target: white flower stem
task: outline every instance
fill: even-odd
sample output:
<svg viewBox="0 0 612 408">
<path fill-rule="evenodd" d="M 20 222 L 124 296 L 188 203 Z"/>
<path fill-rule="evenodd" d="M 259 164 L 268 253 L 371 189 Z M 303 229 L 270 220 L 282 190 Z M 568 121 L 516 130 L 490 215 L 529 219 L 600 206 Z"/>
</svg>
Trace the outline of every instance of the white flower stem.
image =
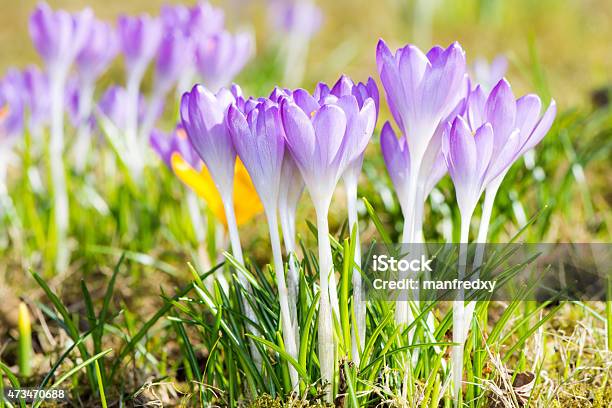
<svg viewBox="0 0 612 408">
<path fill-rule="evenodd" d="M 231 189 L 229 193 L 223 194 L 223 201 L 227 224 L 228 232 L 232 250 L 232 254 L 239 263 L 244 266 L 244 260 L 238 231 L 234 208 Z M 243 298 L 243 306 L 246 317 L 257 325 L 258 320 L 249 302 Z M 250 348 L 253 359 L 257 367 L 262 367 L 262 358 L 256 346 L 254 341 L 250 341 Z M 241 284 L 246 290 L 250 292 L 250 285 L 247 278 L 242 273 L 238 273 L 238 278 Z M 254 334 L 258 334 L 257 328 L 253 328 Z"/>
<path fill-rule="evenodd" d="M 406 206 L 402 208 L 402 210 L 404 217 L 404 223 L 402 237 L 402 244 L 410 244 L 414 242 L 414 235 L 415 209 L 417 201 L 417 196 L 418 166 L 415 166 L 411 161 L 410 178 Z M 414 318 L 408 300 L 403 301 L 401 300 L 396 303 L 396 309 L 395 316 L 396 324 L 406 326 L 410 324 Z M 405 279 L 408 277 L 406 272 L 400 272 L 399 279 Z"/>
<path fill-rule="evenodd" d="M 297 316 L 297 305 L 299 293 L 299 268 L 297 259 L 295 253 L 295 208 L 291 208 L 279 198 L 279 211 L 280 221 L 284 244 L 287 253 L 289 266 L 287 283 L 290 302 L 289 302 L 291 321 L 292 321 L 295 337 L 299 339 L 299 324 Z"/>
<path fill-rule="evenodd" d="M 198 201 L 198 198 L 192 190 L 187 189 L 186 193 L 187 199 L 187 204 L 189 213 L 191 220 L 192 226 L 196 240 L 200 244 L 204 243 L 206 235 L 205 223 L 201 213 Z"/>
<path fill-rule="evenodd" d="M 486 188 L 485 197 L 482 207 L 482 212 L 477 239 L 477 243 L 473 265 L 474 279 L 478 279 L 480 273 L 479 269 L 482 265 L 484 257 L 484 253 L 494 202 L 500 183 L 496 183 L 495 180 Z M 466 304 L 464 319 L 464 338 L 467 338 L 476 305 L 476 301 L 472 301 Z"/>
<path fill-rule="evenodd" d="M 333 335 L 333 322 L 332 311 L 330 303 L 330 293 L 329 276 L 333 274 L 333 262 L 329 238 L 328 215 L 328 211 L 326 206 L 316 208 L 317 218 L 320 284 L 319 317 L 318 339 L 319 353 L 319 358 L 322 382 L 325 386 L 326 400 L 332 402 L 332 383 L 334 376 L 335 358 L 334 354 L 335 350 Z"/>
<path fill-rule="evenodd" d="M 459 395 L 461 387 L 464 346 L 465 339 L 463 326 L 464 322 L 464 311 L 463 290 L 457 290 L 457 299 L 453 303 L 453 343 L 458 343 L 452 349 L 452 363 L 453 397 L 457 403 Z M 457 279 L 460 280 L 464 279 L 465 275 L 467 260 L 467 247 L 469 236 L 469 227 L 473 210 L 468 214 L 462 215 L 461 220 L 461 230 Z"/>
<path fill-rule="evenodd" d="M 91 141 L 91 136 L 89 118 L 92 112 L 92 108 L 95 86 L 93 81 L 83 81 L 79 90 L 78 113 L 78 121 L 77 138 L 72 151 L 75 167 L 78 172 L 82 172 L 87 164 L 87 158 Z"/>
<path fill-rule="evenodd" d="M 349 225 L 349 233 L 351 234 L 355 229 L 355 246 L 354 259 L 355 267 L 352 275 L 353 297 L 353 308 L 356 321 L 353 326 L 352 335 L 352 359 L 358 367 L 360 360 L 360 356 L 359 351 L 364 349 L 365 343 L 366 319 L 366 304 L 362 298 L 362 281 L 360 268 L 361 264 L 361 253 L 359 233 L 357 206 L 357 179 L 348 176 L 345 180 L 345 186 L 347 198 L 347 205 Z"/>
<path fill-rule="evenodd" d="M 69 249 L 67 245 L 67 237 L 69 225 L 69 206 L 63 157 L 64 143 L 64 129 L 63 116 L 65 79 L 65 75 L 58 73 L 53 73 L 50 75 L 51 111 L 51 133 L 49 151 L 50 149 L 50 166 L 53 189 L 54 207 L 54 213 L 56 245 L 56 254 L 55 265 L 57 272 L 61 272 L 68 266 L 69 260 Z"/>
<path fill-rule="evenodd" d="M 290 313 L 288 292 L 285 280 L 284 265 L 282 257 L 280 238 L 278 230 L 278 219 L 276 213 L 276 208 L 267 212 L 267 216 L 275 271 L 280 307 L 283 334 L 283 338 L 285 349 L 290 356 L 297 360 L 298 358 L 298 348 Z M 299 392 L 299 378 L 296 368 L 292 365 L 288 363 L 292 389 Z"/>
<path fill-rule="evenodd" d="M 136 181 L 140 180 L 144 164 L 143 161 L 143 153 L 141 150 L 142 146 L 139 145 L 138 134 L 139 93 L 143 74 L 140 70 L 134 70 L 128 78 L 126 86 L 126 102 L 125 107 L 126 111 L 125 116 L 126 117 L 125 128 L 126 145 L 128 148 L 131 159 L 131 170 Z"/>
</svg>

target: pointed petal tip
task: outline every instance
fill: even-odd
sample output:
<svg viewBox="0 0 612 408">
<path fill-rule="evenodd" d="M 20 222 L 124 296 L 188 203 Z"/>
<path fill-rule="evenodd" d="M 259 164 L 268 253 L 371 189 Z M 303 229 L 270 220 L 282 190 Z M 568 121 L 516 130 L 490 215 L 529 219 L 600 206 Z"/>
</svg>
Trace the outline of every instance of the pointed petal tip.
<svg viewBox="0 0 612 408">
<path fill-rule="evenodd" d="M 385 41 L 381 38 L 379 38 L 376 49 L 376 57 L 378 65 L 380 66 L 382 62 L 381 59 L 385 56 L 391 57 L 392 55 L 391 51 L 390 50 Z"/>
</svg>

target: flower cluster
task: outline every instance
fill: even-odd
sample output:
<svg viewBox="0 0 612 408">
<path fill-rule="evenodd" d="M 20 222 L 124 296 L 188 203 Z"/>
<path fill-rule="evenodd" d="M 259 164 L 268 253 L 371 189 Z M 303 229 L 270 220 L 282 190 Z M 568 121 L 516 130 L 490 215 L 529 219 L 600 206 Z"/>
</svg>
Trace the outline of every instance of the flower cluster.
<svg viewBox="0 0 612 408">
<path fill-rule="evenodd" d="M 183 96 L 181 104 L 181 117 L 184 128 L 194 148 L 208 169 L 224 202 L 233 253 L 238 260 L 242 261 L 241 247 L 235 220 L 232 192 L 234 181 L 234 167 L 237 156 L 244 163 L 262 203 L 268 220 L 283 323 L 284 344 L 291 356 L 297 357 L 299 333 L 296 325 L 295 304 L 297 289 L 296 269 L 290 268 L 290 278 L 285 280 L 278 228 L 278 219 L 280 215 L 286 249 L 291 253 L 294 243 L 295 207 L 301 193 L 301 185 L 305 185 L 316 209 L 319 238 L 321 296 L 320 300 L 319 339 L 323 378 L 328 381 L 332 379 L 334 346 L 332 327 L 333 313 L 338 313 L 337 291 L 330 246 L 327 216 L 333 193 L 337 183 L 344 173 L 360 166 L 365 148 L 373 132 L 377 115 L 378 93 L 373 81 L 356 85 L 346 77 L 342 77 L 332 89 L 320 83 L 313 95 L 302 89 L 292 90 L 275 89 L 267 98 L 243 98 L 236 86 L 213 93 L 200 84 Z M 291 370 L 292 385 L 297 386 L 297 373 Z"/>
<path fill-rule="evenodd" d="M 536 95 L 530 94 L 516 100 L 506 79 L 499 79 L 490 92 L 485 91 L 489 84 L 479 85 L 467 77 L 465 55 L 459 44 L 455 43 L 446 48 L 434 47 L 426 54 L 410 44 L 393 54 L 381 39 L 377 51 L 377 65 L 392 115 L 402 135 L 398 141 L 389 122 L 383 126 L 381 137 L 382 152 L 405 218 L 403 242 L 411 243 L 423 241 L 423 202 L 447 171 L 453 182 L 461 218 L 460 242 L 467 245 L 471 218 L 483 192 L 486 192 L 478 241 L 485 242 L 494 198 L 506 173 L 513 163 L 541 141 L 550 128 L 556 113 L 556 106 L 553 100 L 544 114 L 540 116 L 542 103 Z M 466 309 L 462 300 L 453 305 L 453 341 L 459 345 L 453 347 L 453 392 L 457 397 L 461 385 L 463 348 L 474 309 L 473 301 Z M 398 307 L 396 317 L 400 325 L 409 323 L 410 315 L 408 307 Z M 494 77 L 505 70 L 505 60 L 497 59 L 491 68 L 488 77 Z M 459 278 L 463 278 L 467 254 L 463 245 L 458 264 Z"/>
<path fill-rule="evenodd" d="M 200 84 L 183 95 L 180 110 L 182 125 L 193 148 L 209 172 L 223 203 L 234 257 L 243 263 L 233 192 L 236 160 L 241 160 L 249 174 L 268 220 L 281 312 L 284 346 L 295 359 L 300 337 L 295 311 L 297 273 L 291 257 L 295 247 L 295 209 L 304 185 L 309 194 L 317 215 L 320 284 L 319 317 L 319 357 L 323 382 L 333 379 L 334 346 L 333 323 L 339 307 L 329 239 L 328 211 L 338 181 L 342 178 L 347 192 L 349 220 L 353 236 L 359 239 L 355 199 L 364 152 L 373 133 L 379 109 L 379 92 L 373 79 L 357 84 L 344 75 L 332 87 L 320 82 L 312 94 L 303 89 L 274 89 L 268 97 L 246 99 L 235 85 L 215 92 Z M 389 122 L 384 124 L 381 134 L 381 150 L 405 217 L 403 242 L 423 242 L 423 207 L 426 199 L 441 178 L 448 172 L 455 186 L 457 201 L 462 217 L 461 240 L 467 242 L 471 217 L 484 190 L 494 196 L 508 168 L 520 157 L 539 142 L 551 126 L 556 110 L 554 100 L 541 118 L 541 102 L 536 95 L 527 95 L 515 101 L 507 81 L 502 78 L 488 94 L 467 75 L 465 52 L 457 42 L 446 48 L 434 47 L 426 54 L 410 44 L 393 54 L 381 39 L 376 52 L 379 74 L 391 112 L 400 133 L 399 140 Z M 455 306 L 455 341 L 462 345 L 472 312 L 459 301 Z M 353 358 L 357 359 L 365 328 L 364 315 L 355 307 L 356 325 L 353 336 Z M 461 378 L 462 346 L 453 349 L 455 393 Z M 167 163 L 167 152 L 193 157 L 176 141 L 158 150 Z M 278 228 L 279 217 L 286 251 L 289 255 L 289 276 L 285 278 Z M 356 256 L 352 291 L 359 306 L 359 260 Z M 410 323 L 410 308 L 398 306 L 396 317 L 400 325 Z M 291 368 L 292 385 L 297 386 L 297 373 Z"/>
</svg>

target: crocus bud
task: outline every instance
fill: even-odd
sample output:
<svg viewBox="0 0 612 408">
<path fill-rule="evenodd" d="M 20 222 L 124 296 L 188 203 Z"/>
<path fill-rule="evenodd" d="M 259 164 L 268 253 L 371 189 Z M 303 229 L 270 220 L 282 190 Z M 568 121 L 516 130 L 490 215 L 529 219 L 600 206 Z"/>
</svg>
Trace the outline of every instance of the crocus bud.
<svg viewBox="0 0 612 408">
<path fill-rule="evenodd" d="M 208 88 L 216 91 L 222 87 L 229 85 L 234 78 L 243 68 L 248 60 L 253 56 L 255 43 L 252 34 L 248 32 L 239 33 L 234 35 L 224 31 L 206 38 L 196 45 L 196 67 L 198 72 L 202 77 Z"/>
<path fill-rule="evenodd" d="M 35 47 L 47 65 L 52 75 L 66 75 L 70 66 L 86 43 L 89 29 L 94 18 L 92 10 L 88 8 L 78 13 L 71 14 L 63 10 L 54 11 L 45 3 L 40 3 L 30 17 L 29 30 Z"/>
<path fill-rule="evenodd" d="M 76 63 L 81 80 L 85 82 L 94 82 L 108 67 L 119 51 L 119 46 L 117 34 L 113 28 L 107 23 L 95 19 L 90 26 L 86 38 L 85 44 L 80 51 L 76 59 Z"/>
<path fill-rule="evenodd" d="M 284 136 L 280 115 L 279 106 L 270 101 L 265 101 L 260 103 L 254 108 L 246 116 L 234 106 L 230 106 L 227 117 L 227 124 L 235 149 L 246 167 L 265 207 L 269 210 L 276 211 L 278 200 L 281 172 L 285 147 Z"/>
<path fill-rule="evenodd" d="M 24 116 L 25 102 L 23 92 L 24 85 L 22 76 L 18 70 L 14 69 L 9 69 L 4 77 L 0 82 L 0 116 L 2 117 L 0 123 L 0 136 L 3 146 L 0 146 L 0 150 L 8 148 L 7 143 L 8 138 L 14 141 L 14 137 L 22 134 L 24 126 Z"/>
<path fill-rule="evenodd" d="M 193 62 L 192 47 L 190 42 L 187 36 L 177 29 L 165 31 L 160 43 L 155 69 L 155 86 L 158 92 L 164 93 L 174 85 L 186 69 L 189 69 Z"/>
<path fill-rule="evenodd" d="M 479 127 L 473 135 L 464 119 L 457 117 L 453 122 L 452 126 L 448 124 L 443 140 L 442 149 L 449 172 L 455 186 L 457 202 L 463 217 L 471 217 L 475 207 L 486 185 L 487 172 L 492 158 L 493 148 L 493 129 L 490 123 L 486 123 Z"/>
<path fill-rule="evenodd" d="M 125 59 L 126 68 L 129 73 L 136 73 L 141 75 L 144 71 L 157 52 L 162 35 L 162 26 L 160 21 L 145 14 L 136 17 L 124 16 L 120 16 L 118 20 L 117 29 L 120 47 Z"/>
<path fill-rule="evenodd" d="M 29 125 L 32 130 L 38 129 L 43 126 L 49 123 L 50 117 L 49 83 L 47 75 L 41 71 L 37 66 L 29 66 L 23 73 L 23 83 L 24 87 L 26 104 L 29 111 Z"/>
<path fill-rule="evenodd" d="M 194 148 L 209 170 L 222 197 L 231 197 L 236 154 L 229 131 L 226 125 L 225 116 L 228 108 L 235 100 L 235 95 L 225 88 L 214 94 L 201 85 L 195 85 L 191 91 L 184 94 L 181 101 L 180 113 L 183 126 Z"/>
<path fill-rule="evenodd" d="M 473 132 L 485 123 L 491 123 L 494 143 L 491 163 L 485 183 L 497 189 L 503 178 L 511 165 L 526 152 L 536 146 L 549 130 L 556 114 L 556 102 L 552 100 L 546 112 L 540 117 L 542 103 L 539 97 L 531 93 L 515 100 L 510 84 L 503 78 L 496 84 L 487 97 L 479 85 L 469 94 L 465 116 L 470 129 Z"/>
<path fill-rule="evenodd" d="M 451 44 L 448 48 L 434 47 L 427 54 L 423 54 L 416 46 L 410 45 L 400 49 L 393 55 L 381 39 L 378 44 L 376 58 L 380 76 L 391 112 L 402 133 L 407 137 L 407 142 L 415 165 L 419 164 L 440 122 L 450 114 L 465 95 L 467 83 L 465 53 L 458 43 Z"/>
</svg>

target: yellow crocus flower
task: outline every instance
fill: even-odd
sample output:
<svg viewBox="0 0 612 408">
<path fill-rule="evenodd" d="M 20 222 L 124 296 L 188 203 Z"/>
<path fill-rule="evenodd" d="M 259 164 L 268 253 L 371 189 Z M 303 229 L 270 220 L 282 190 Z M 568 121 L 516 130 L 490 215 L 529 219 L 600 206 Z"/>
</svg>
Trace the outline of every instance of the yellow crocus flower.
<svg viewBox="0 0 612 408">
<path fill-rule="evenodd" d="M 180 180 L 205 201 L 215 217 L 219 220 L 227 227 L 225 213 L 220 195 L 206 166 L 202 165 L 201 171 L 195 170 L 178 152 L 174 152 L 171 157 L 171 163 L 173 171 Z M 234 208 L 238 225 L 242 225 L 246 223 L 255 216 L 263 211 L 263 207 L 261 203 L 247 171 L 242 162 L 237 158 L 235 167 L 234 180 Z"/>
</svg>

